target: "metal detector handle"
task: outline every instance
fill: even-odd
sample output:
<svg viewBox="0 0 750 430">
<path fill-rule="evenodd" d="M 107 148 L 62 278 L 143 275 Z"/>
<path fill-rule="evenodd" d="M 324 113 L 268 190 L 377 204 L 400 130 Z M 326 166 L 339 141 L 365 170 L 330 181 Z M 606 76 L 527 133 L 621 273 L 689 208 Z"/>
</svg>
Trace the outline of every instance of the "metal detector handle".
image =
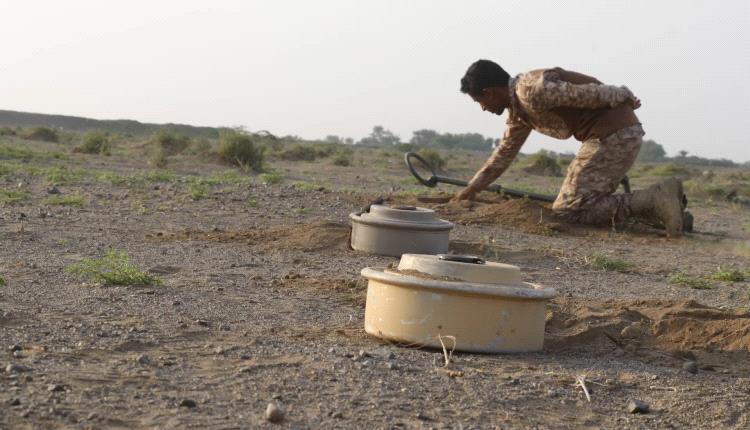
<svg viewBox="0 0 750 430">
<path fill-rule="evenodd" d="M 631 193 L 631 190 L 629 178 L 626 174 L 621 180 L 620 183 L 623 187 L 624 192 L 627 193 Z"/>
<path fill-rule="evenodd" d="M 505 188 L 498 184 L 492 184 L 488 186 L 487 185 L 486 190 L 519 198 L 527 198 L 538 201 L 547 202 L 551 203 L 555 201 L 556 196 L 547 195 L 530 192 L 516 190 L 510 189 Z"/>
<path fill-rule="evenodd" d="M 419 182 L 428 187 L 434 187 L 439 183 L 445 183 L 464 187 L 468 186 L 468 182 L 463 180 L 437 175 L 435 171 L 432 167 L 423 157 L 416 153 L 412 152 L 406 152 L 404 159 L 406 164 L 411 173 Z M 492 184 L 485 188 L 489 191 L 504 194 L 514 197 L 527 198 L 538 201 L 549 202 L 554 202 L 555 196 L 546 195 L 509 189 L 505 188 L 498 184 Z M 420 176 L 413 164 L 413 159 L 418 160 L 424 167 L 430 171 L 431 176 L 426 179 Z"/>
</svg>

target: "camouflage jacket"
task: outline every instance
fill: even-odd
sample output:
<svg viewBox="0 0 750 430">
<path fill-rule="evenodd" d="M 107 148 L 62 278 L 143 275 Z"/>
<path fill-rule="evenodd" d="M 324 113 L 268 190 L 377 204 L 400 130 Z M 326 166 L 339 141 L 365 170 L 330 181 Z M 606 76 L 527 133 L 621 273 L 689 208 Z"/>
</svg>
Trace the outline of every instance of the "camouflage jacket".
<svg viewBox="0 0 750 430">
<path fill-rule="evenodd" d="M 532 130 L 555 138 L 566 139 L 572 136 L 575 131 L 560 113 L 562 108 L 573 108 L 593 111 L 620 106 L 635 97 L 627 87 L 604 85 L 592 78 L 577 74 L 591 81 L 590 83 L 576 84 L 563 80 L 561 75 L 574 73 L 558 68 L 536 70 L 521 74 L 509 80 L 509 92 L 510 100 L 509 115 L 501 142 L 470 182 L 470 186 L 477 190 L 481 190 L 491 183 L 509 167 Z"/>
</svg>

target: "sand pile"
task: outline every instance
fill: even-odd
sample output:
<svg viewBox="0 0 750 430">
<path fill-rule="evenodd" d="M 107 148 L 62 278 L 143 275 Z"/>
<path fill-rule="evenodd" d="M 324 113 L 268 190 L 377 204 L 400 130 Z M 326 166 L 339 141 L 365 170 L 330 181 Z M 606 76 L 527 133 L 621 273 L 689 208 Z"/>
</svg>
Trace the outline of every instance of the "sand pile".
<svg viewBox="0 0 750 430">
<path fill-rule="evenodd" d="M 264 228 L 241 230 L 215 230 L 207 231 L 189 230 L 181 232 L 159 232 L 152 234 L 147 234 L 147 237 L 163 241 L 176 240 L 200 240 L 222 242 L 234 242 L 243 241 L 252 245 L 265 245 L 272 249 L 284 250 L 321 251 L 326 249 L 341 250 L 348 249 L 350 228 L 347 224 L 326 221 L 321 222 L 281 225 Z"/>
<path fill-rule="evenodd" d="M 599 342 L 606 342 L 638 348 L 647 347 L 668 351 L 688 351 L 693 350 L 716 351 L 750 351 L 750 311 L 744 310 L 727 311 L 702 305 L 692 301 L 624 301 L 598 302 L 576 299 L 558 299 L 551 303 L 548 314 L 546 345 L 551 350 L 561 350 Z"/>
</svg>

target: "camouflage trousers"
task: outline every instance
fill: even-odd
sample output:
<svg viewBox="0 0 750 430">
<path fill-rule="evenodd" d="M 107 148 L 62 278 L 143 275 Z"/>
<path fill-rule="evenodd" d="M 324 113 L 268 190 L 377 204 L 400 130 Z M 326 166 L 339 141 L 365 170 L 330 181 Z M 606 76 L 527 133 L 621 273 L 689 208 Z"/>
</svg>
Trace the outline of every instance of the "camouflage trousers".
<svg viewBox="0 0 750 430">
<path fill-rule="evenodd" d="M 567 174 L 559 193 L 552 207 L 555 213 L 571 222 L 586 224 L 603 224 L 622 221 L 630 216 L 630 206 L 631 194 L 614 194 L 620 182 L 634 162 L 640 149 L 644 132 L 640 124 L 622 129 L 602 139 L 592 139 L 584 141 L 578 153 L 567 169 Z"/>
</svg>

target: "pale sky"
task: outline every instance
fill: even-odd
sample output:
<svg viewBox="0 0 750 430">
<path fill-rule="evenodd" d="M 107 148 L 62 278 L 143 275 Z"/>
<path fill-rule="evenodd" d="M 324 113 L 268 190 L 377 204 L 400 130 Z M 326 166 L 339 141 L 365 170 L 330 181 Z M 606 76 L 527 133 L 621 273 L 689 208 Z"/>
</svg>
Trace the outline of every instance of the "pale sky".
<svg viewBox="0 0 750 430">
<path fill-rule="evenodd" d="M 750 160 L 749 137 L 745 122 L 750 120 L 750 2 L 746 0 L 576 1 L 439 1 L 435 0 L 199 1 L 7 1 L 3 1 L 0 31 L 0 109 L 161 123 L 172 122 L 213 126 L 238 126 L 313 139 L 331 134 L 358 139 L 368 134 L 374 125 L 382 125 L 407 141 L 415 130 L 425 128 L 451 133 L 476 132 L 495 138 L 501 136 L 506 118 L 485 113 L 459 90 L 459 80 L 470 63 L 482 57 L 496 61 L 512 75 L 536 68 L 557 66 L 595 76 L 606 84 L 627 85 L 644 103 L 637 112 L 649 137 L 662 144 L 671 156 L 681 149 L 700 156 Z M 543 147 L 557 151 L 577 151 L 579 144 L 575 140 L 559 141 L 533 133 L 522 152 L 533 152 Z"/>
</svg>

